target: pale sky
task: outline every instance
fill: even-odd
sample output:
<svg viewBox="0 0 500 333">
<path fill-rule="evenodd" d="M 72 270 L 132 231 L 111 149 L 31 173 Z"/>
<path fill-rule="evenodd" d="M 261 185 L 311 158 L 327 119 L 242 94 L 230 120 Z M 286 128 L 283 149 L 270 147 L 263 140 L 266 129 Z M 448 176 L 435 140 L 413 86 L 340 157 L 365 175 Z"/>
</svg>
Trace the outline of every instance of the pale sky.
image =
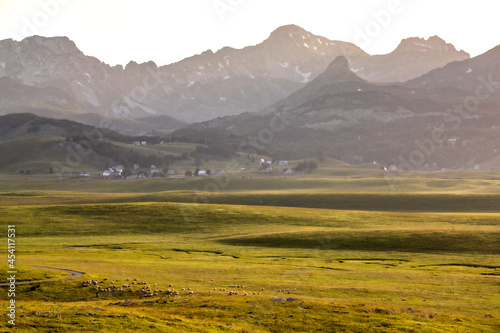
<svg viewBox="0 0 500 333">
<path fill-rule="evenodd" d="M 391 52 L 403 38 L 439 36 L 456 47 L 476 56 L 500 44 L 500 1 L 496 0 L 280 0 L 19 0 L 0 0 L 0 39 L 12 38 L 18 40 L 31 35 L 54 36 L 68 36 L 85 54 L 94 56 L 111 65 L 126 64 L 132 60 L 140 63 L 151 60 L 160 65 L 172 63 L 210 49 L 216 51 L 225 46 L 237 48 L 258 44 L 267 38 L 274 29 L 287 24 L 295 24 L 315 34 L 334 40 L 353 42 L 370 54 L 382 54 Z"/>
</svg>

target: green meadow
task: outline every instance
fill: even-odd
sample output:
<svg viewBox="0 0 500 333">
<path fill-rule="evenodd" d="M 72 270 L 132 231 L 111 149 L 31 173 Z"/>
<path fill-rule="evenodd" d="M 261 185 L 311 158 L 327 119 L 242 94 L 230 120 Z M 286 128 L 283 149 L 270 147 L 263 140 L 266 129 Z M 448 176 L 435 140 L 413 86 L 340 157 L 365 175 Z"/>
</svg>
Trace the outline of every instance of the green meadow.
<svg viewBox="0 0 500 333">
<path fill-rule="evenodd" d="M 16 286 L 16 332 L 65 332 L 462 332 L 498 332 L 500 328 L 500 177 L 492 173 L 420 173 L 391 181 L 382 176 L 352 177 L 363 170 L 357 169 L 349 176 L 327 177 L 323 174 L 283 177 L 250 175 L 245 177 L 106 181 L 93 179 L 78 181 L 40 177 L 12 179 L 4 175 L 0 176 L 0 215 L 3 226 L 16 225 L 17 281 L 36 281 Z M 32 266 L 56 268 L 85 272 L 83 277 L 43 282 L 69 274 Z M 4 285 L 0 303 L 6 314 L 9 298 Z M 6 281 L 8 268 L 6 258 L 0 269 L 1 280 Z M 5 316 L 0 325 L 2 332 L 12 329 Z M 6 254 L 6 237 L 2 237 L 0 245 Z"/>
</svg>

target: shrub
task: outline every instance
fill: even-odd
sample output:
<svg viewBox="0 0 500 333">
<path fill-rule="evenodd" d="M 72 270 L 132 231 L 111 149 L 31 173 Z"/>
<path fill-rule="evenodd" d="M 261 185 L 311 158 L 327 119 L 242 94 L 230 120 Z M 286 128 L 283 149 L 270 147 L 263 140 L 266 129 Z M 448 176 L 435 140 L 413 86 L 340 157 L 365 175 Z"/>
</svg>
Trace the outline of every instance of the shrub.
<svg viewBox="0 0 500 333">
<path fill-rule="evenodd" d="M 316 162 L 312 161 L 302 161 L 292 170 L 297 171 L 310 171 L 317 168 L 318 167 Z"/>
</svg>

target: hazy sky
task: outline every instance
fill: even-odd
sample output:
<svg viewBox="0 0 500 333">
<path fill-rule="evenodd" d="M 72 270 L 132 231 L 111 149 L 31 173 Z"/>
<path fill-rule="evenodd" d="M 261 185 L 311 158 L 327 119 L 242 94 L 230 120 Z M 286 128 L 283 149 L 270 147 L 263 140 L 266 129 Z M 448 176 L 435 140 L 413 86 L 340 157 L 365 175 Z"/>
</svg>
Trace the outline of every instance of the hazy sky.
<svg viewBox="0 0 500 333">
<path fill-rule="evenodd" d="M 296 24 L 313 33 L 331 39 L 353 42 L 371 54 L 381 54 L 391 52 L 403 38 L 438 36 L 475 56 L 500 44 L 500 1 L 496 0 L 279 0 L 49 0 L 0 0 L 0 39 L 13 38 L 17 40 L 35 34 L 45 36 L 69 36 L 85 54 L 94 56 L 109 64 L 125 64 L 132 60 L 139 62 L 153 60 L 159 65 L 168 64 L 210 49 L 216 51 L 225 46 L 239 48 L 260 43 L 277 27 L 288 24 Z"/>
</svg>

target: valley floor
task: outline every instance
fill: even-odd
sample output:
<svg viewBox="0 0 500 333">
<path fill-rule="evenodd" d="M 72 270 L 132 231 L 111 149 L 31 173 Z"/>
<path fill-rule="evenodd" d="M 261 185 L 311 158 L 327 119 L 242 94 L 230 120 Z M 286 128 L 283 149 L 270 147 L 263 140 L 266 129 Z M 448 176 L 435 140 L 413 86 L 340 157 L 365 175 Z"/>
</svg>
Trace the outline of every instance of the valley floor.
<svg viewBox="0 0 500 333">
<path fill-rule="evenodd" d="M 15 297 L 8 296 L 9 286 L 2 286 L 0 306 L 4 309 L 1 331 L 12 327 L 7 316 L 10 299 L 16 300 L 15 329 L 21 332 L 36 330 L 40 332 L 319 332 L 497 332 L 500 328 L 500 245 L 500 199 L 498 175 L 462 175 L 400 178 L 397 191 L 389 191 L 384 178 L 267 177 L 233 178 L 215 193 L 200 191 L 218 182 L 213 178 L 182 180 L 135 180 L 132 185 L 126 182 L 101 182 L 71 183 L 39 178 L 25 184 L 0 175 L 0 213 L 3 229 L 15 224 L 16 280 L 33 283 L 16 285 Z M 39 266 L 85 272 L 83 276 L 58 280 L 71 274 Z M 0 265 L 0 278 L 6 282 L 9 269 L 7 259 Z M 7 237 L 3 237 L 0 246 L 7 255 Z"/>
</svg>

